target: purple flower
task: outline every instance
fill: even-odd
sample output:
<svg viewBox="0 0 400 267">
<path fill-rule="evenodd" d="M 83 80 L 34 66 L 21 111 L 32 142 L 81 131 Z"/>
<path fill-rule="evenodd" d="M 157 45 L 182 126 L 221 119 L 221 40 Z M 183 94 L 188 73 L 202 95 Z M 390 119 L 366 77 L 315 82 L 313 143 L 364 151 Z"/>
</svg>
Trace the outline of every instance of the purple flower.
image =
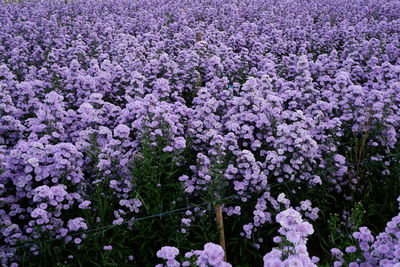
<svg viewBox="0 0 400 267">
<path fill-rule="evenodd" d="M 119 124 L 114 130 L 114 136 L 117 137 L 124 139 L 124 138 L 128 138 L 130 133 L 130 128 L 127 126 L 123 124 Z"/>
<path fill-rule="evenodd" d="M 346 247 L 345 251 L 348 253 L 352 253 L 356 252 L 356 247 L 354 246 L 348 246 L 350 247 Z"/>
<path fill-rule="evenodd" d="M 179 254 L 179 250 L 177 248 L 169 246 L 163 246 L 157 253 L 157 257 L 167 260 L 171 260 L 175 259 L 175 257 Z"/>
<path fill-rule="evenodd" d="M 83 218 L 79 217 L 78 218 L 72 219 L 68 221 L 68 227 L 70 231 L 77 231 L 81 229 L 83 230 L 87 230 L 88 228 Z"/>
</svg>

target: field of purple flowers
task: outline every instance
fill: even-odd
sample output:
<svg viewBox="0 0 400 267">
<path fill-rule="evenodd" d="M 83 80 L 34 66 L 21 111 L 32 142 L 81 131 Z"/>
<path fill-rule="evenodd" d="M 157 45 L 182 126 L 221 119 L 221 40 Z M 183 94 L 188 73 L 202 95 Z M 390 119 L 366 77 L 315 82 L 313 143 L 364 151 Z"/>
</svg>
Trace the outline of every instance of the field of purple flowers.
<svg viewBox="0 0 400 267">
<path fill-rule="evenodd" d="M 51 1 L 39 0 L 19 3 L 0 3 L 0 259 L 3 266 L 214 266 L 218 267 L 241 266 L 400 266 L 400 0 L 101 0 Z M 220 246 L 221 227 L 216 222 L 215 207 L 222 207 L 226 249 Z"/>
</svg>

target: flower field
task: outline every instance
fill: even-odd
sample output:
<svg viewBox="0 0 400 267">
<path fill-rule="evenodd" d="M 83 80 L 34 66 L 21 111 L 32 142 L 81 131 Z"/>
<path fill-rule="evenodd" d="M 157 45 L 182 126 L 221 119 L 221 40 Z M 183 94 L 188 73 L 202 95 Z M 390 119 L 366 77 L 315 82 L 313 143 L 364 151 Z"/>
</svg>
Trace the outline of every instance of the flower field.
<svg viewBox="0 0 400 267">
<path fill-rule="evenodd" d="M 400 0 L 211 0 L 39 0 L 0 3 L 0 260 L 3 266 L 202 266 L 228 267 L 233 266 L 352 266 L 400 266 Z"/>
</svg>

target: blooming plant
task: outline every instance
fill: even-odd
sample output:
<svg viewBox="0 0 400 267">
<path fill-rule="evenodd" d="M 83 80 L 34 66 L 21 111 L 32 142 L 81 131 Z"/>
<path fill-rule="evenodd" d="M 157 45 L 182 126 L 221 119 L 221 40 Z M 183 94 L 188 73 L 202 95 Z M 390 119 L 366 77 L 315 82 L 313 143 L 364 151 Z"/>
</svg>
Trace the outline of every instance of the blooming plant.
<svg viewBox="0 0 400 267">
<path fill-rule="evenodd" d="M 196 250 L 189 252 L 185 253 L 182 264 L 175 258 L 179 255 L 179 251 L 177 248 L 168 246 L 162 247 L 157 253 L 157 257 L 166 260 L 165 264 L 159 264 L 155 266 L 160 267 L 176 267 L 181 266 L 186 267 L 190 266 L 207 267 L 231 267 L 232 265 L 224 261 L 224 256 L 225 252 L 221 246 L 211 243 L 206 243 L 203 250 Z"/>
<path fill-rule="evenodd" d="M 334 262 L 334 266 L 343 266 L 343 264 L 349 264 L 349 266 L 372 266 L 376 265 L 383 266 L 396 266 L 400 264 L 400 215 L 398 214 L 390 220 L 385 227 L 385 231 L 380 233 L 375 237 L 367 227 L 360 227 L 358 231 L 354 232 L 352 236 L 356 244 L 345 248 L 345 253 L 336 248 L 331 250 L 333 256 L 338 260 Z M 400 203 L 400 196 L 397 201 Z"/>
<path fill-rule="evenodd" d="M 282 235 L 274 237 L 274 242 L 279 243 L 279 248 L 275 248 L 264 256 L 264 267 L 281 266 L 315 266 L 319 259 L 315 257 L 311 259 L 308 254 L 306 245 L 307 243 L 307 236 L 313 234 L 314 230 L 310 223 L 303 221 L 301 214 L 297 211 L 291 208 L 290 208 L 277 214 L 276 220 L 281 226 L 278 232 Z"/>
</svg>

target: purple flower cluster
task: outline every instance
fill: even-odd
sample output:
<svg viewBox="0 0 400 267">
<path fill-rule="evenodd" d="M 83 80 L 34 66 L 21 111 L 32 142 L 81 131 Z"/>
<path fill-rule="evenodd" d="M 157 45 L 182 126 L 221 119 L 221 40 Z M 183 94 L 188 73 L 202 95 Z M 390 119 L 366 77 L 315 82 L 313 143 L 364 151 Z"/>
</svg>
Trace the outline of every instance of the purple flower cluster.
<svg viewBox="0 0 400 267">
<path fill-rule="evenodd" d="M 264 267 L 291 266 L 315 266 L 319 259 L 315 257 L 310 258 L 306 248 L 307 240 L 307 236 L 313 234 L 314 230 L 310 223 L 303 221 L 301 214 L 293 208 L 289 208 L 277 214 L 276 220 L 281 226 L 278 231 L 281 236 L 274 237 L 274 242 L 279 244 L 279 248 L 273 248 L 271 252 L 267 253 L 264 257 Z"/>
<path fill-rule="evenodd" d="M 356 242 L 355 246 L 346 247 L 345 252 L 343 252 L 336 248 L 331 250 L 332 255 L 338 260 L 334 262 L 334 266 L 343 266 L 343 264 L 348 264 L 353 267 L 360 266 L 396 266 L 400 265 L 400 213 L 388 222 L 385 228 L 385 231 L 375 237 L 367 227 L 363 227 L 359 228 L 359 231 L 353 233 L 352 236 Z M 347 255 L 356 255 L 356 260 L 348 262 L 345 259 Z M 398 200 L 400 204 L 400 196 Z"/>
<path fill-rule="evenodd" d="M 162 247 L 157 253 L 157 257 L 166 260 L 165 264 L 158 264 L 157 267 L 177 267 L 181 266 L 183 267 L 187 266 L 210 267 L 231 267 L 232 265 L 224 261 L 224 257 L 225 253 L 222 247 L 218 245 L 211 243 L 206 243 L 203 250 L 196 250 L 185 253 L 185 254 L 181 262 L 176 259 L 180 252 L 177 248 L 168 246 Z"/>
</svg>

